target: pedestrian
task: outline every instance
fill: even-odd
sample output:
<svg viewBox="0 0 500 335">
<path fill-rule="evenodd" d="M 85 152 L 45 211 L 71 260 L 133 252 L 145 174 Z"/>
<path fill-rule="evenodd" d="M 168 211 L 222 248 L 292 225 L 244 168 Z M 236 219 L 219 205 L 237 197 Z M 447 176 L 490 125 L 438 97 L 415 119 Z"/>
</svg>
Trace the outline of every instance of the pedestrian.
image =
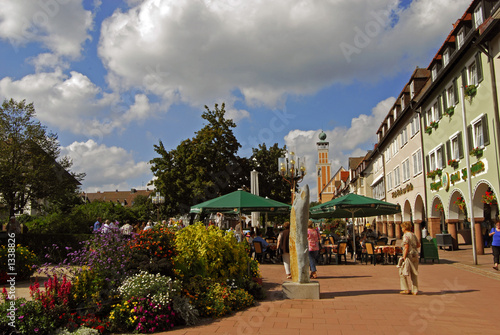
<svg viewBox="0 0 500 335">
<path fill-rule="evenodd" d="M 308 225 L 307 235 L 308 243 L 309 254 L 310 272 L 311 270 L 310 277 L 312 280 L 317 278 L 316 260 L 318 256 L 319 252 L 320 236 L 318 229 L 314 227 L 313 221 L 309 220 Z"/>
<path fill-rule="evenodd" d="M 102 226 L 102 218 L 100 217 L 98 217 L 96 222 L 94 223 L 93 230 L 95 232 L 100 230 Z"/>
<path fill-rule="evenodd" d="M 418 295 L 418 274 L 419 254 L 418 249 L 421 247 L 417 237 L 412 231 L 412 222 L 406 221 L 401 224 L 403 232 L 402 246 L 403 248 L 403 255 L 401 260 L 398 264 L 400 277 L 401 294 L 409 294 Z M 411 277 L 412 285 L 410 290 L 409 280 Z"/>
<path fill-rule="evenodd" d="M 126 237 L 131 237 L 133 230 L 133 229 L 132 225 L 131 225 L 129 220 L 127 220 L 125 224 L 120 228 L 121 233 Z"/>
<path fill-rule="evenodd" d="M 107 233 L 111 231 L 111 229 L 110 220 L 105 220 L 105 222 L 102 227 L 101 230 L 102 233 Z"/>
<path fill-rule="evenodd" d="M 223 214 L 219 212 L 215 214 L 217 215 L 216 216 L 215 220 L 216 226 L 220 229 L 222 229 L 224 218 L 223 219 Z"/>
<path fill-rule="evenodd" d="M 492 239 L 491 245 L 492 251 L 494 258 L 494 264 L 493 269 L 497 270 L 498 272 L 498 266 L 500 254 L 500 220 L 496 220 L 496 227 L 492 228 L 489 235 Z"/>
<path fill-rule="evenodd" d="M 238 242 L 241 242 L 242 238 L 242 225 L 240 220 L 236 225 L 235 228 L 235 236 Z M 242 217 L 242 221 L 244 218 L 245 217 Z"/>
<path fill-rule="evenodd" d="M 283 262 L 287 279 L 292 279 L 291 271 L 290 266 L 290 258 L 289 241 L 290 227 L 290 223 L 286 221 L 283 225 L 284 230 L 280 232 L 277 242 L 277 250 L 281 250 Z"/>
</svg>

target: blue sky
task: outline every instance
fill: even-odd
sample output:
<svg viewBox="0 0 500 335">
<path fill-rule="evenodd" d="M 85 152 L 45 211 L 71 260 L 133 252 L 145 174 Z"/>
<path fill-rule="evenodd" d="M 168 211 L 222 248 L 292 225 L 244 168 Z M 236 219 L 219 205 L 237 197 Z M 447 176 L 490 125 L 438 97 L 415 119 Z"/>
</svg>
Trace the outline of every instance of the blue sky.
<svg viewBox="0 0 500 335">
<path fill-rule="evenodd" d="M 201 117 L 204 107 L 225 102 L 228 115 L 238 124 L 235 133 L 242 146 L 240 155 L 249 156 L 252 148 L 261 143 L 285 145 L 307 158 L 308 170 L 315 171 L 317 134 L 322 130 L 328 134 L 333 169 L 347 165 L 348 157 L 364 155 L 376 142 L 376 130 L 415 68 L 427 66 L 456 21 L 466 9 L 471 0 L 431 0 L 399 1 L 395 0 L 309 1 L 287 0 L 145 0 L 112 1 L 52 0 L 39 1 L 18 0 L 8 2 L 0 7 L 0 98 L 33 101 L 40 122 L 59 135 L 62 153 L 74 159 L 73 171 L 87 173 L 82 189 L 89 192 L 146 187 L 152 176 L 148 161 L 156 156 L 153 147 L 161 139 L 168 149 L 174 148 L 184 139 L 192 137 L 203 125 Z M 310 173 L 305 181 L 316 195 L 314 174 Z"/>
</svg>

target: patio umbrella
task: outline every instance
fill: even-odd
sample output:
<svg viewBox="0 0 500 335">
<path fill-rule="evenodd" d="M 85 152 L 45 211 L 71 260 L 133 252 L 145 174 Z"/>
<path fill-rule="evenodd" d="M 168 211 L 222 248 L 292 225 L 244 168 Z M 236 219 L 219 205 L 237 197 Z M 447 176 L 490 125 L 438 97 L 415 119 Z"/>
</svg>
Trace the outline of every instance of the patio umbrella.
<svg viewBox="0 0 500 335">
<path fill-rule="evenodd" d="M 312 218 L 352 218 L 354 223 L 354 217 L 366 217 L 382 215 L 388 215 L 400 213 L 401 209 L 399 205 L 394 204 L 356 194 L 351 193 L 344 196 L 337 198 L 325 203 L 310 208 L 310 214 Z M 355 236 L 353 228 L 353 239 L 354 259 L 356 259 Z"/>
<path fill-rule="evenodd" d="M 289 213 L 291 207 L 290 205 L 266 198 L 251 194 L 242 190 L 238 190 L 193 206 L 191 207 L 190 212 L 196 214 L 220 212 L 230 212 L 234 213 L 251 212 L 255 211 L 262 212 Z"/>
</svg>

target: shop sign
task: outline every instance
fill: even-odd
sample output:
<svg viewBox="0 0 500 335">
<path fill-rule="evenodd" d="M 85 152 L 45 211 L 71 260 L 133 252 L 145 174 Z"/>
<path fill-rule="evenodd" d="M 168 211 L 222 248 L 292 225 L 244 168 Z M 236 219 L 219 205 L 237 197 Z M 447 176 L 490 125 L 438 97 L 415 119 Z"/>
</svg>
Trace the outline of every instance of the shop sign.
<svg viewBox="0 0 500 335">
<path fill-rule="evenodd" d="M 411 182 L 404 187 L 402 187 L 393 192 L 392 193 L 392 198 L 395 198 L 407 193 L 408 192 L 412 191 L 414 188 L 414 187 Z"/>
</svg>

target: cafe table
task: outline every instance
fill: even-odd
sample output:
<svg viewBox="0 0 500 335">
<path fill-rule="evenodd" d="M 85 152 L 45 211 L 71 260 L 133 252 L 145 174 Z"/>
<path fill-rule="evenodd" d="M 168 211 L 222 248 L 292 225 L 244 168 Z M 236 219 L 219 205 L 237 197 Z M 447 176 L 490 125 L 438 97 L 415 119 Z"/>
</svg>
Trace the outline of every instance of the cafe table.
<svg viewBox="0 0 500 335">
<path fill-rule="evenodd" d="M 380 254 L 382 255 L 384 262 L 384 264 L 388 264 L 389 258 L 392 257 L 393 259 L 393 263 L 396 264 L 396 257 L 401 254 L 402 254 L 403 250 L 400 246 L 390 245 L 383 245 L 381 246 L 375 246 L 375 253 Z"/>
</svg>

